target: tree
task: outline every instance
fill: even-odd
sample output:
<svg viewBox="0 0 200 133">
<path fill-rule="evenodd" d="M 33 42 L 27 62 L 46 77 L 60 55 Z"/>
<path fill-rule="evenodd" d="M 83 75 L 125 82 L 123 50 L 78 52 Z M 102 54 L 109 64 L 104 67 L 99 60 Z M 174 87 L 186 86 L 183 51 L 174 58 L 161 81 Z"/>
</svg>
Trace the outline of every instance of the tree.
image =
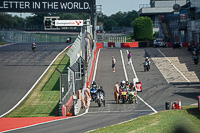
<svg viewBox="0 0 200 133">
<path fill-rule="evenodd" d="M 137 18 L 134 22 L 133 26 L 134 30 L 134 36 L 136 40 L 152 40 L 153 38 L 153 25 L 152 20 L 148 17 L 141 17 Z"/>
<path fill-rule="evenodd" d="M 112 30 L 112 27 L 117 26 L 117 22 L 115 20 L 111 19 L 107 19 L 106 21 L 105 19 L 104 26 L 104 30 L 106 31 L 108 31 Z"/>
<path fill-rule="evenodd" d="M 99 24 L 103 24 L 104 26 L 104 30 L 106 31 L 113 29 L 111 28 L 115 26 L 122 27 L 131 27 L 134 20 L 138 17 L 138 13 L 137 12 L 133 10 L 133 11 L 126 12 L 122 12 L 120 11 L 115 14 L 113 14 L 110 16 L 103 15 L 99 17 L 98 18 L 98 22 Z M 111 21 L 112 21 L 114 25 L 107 26 L 109 25 L 108 22 Z"/>
</svg>

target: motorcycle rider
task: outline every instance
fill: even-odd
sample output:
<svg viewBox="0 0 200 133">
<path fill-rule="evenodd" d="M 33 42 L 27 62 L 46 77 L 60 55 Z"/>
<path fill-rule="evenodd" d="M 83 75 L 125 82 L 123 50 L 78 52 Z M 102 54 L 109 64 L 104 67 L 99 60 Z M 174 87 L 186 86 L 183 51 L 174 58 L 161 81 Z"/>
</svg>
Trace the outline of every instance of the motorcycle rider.
<svg viewBox="0 0 200 133">
<path fill-rule="evenodd" d="M 129 86 L 129 90 L 131 91 L 133 91 L 131 90 L 136 91 L 134 84 L 131 82 Z"/>
<path fill-rule="evenodd" d="M 147 61 L 150 65 L 150 61 L 148 57 L 146 57 L 145 60 L 146 63 Z"/>
<path fill-rule="evenodd" d="M 150 61 L 148 57 L 146 57 L 145 60 L 145 62 L 147 62 L 150 70 Z"/>
<path fill-rule="evenodd" d="M 199 60 L 198 55 L 196 51 L 193 51 L 193 53 L 192 57 L 194 61 L 195 64 L 198 64 Z"/>
<path fill-rule="evenodd" d="M 33 52 L 35 52 L 36 48 L 36 43 L 34 43 L 33 42 L 32 47 Z"/>
<path fill-rule="evenodd" d="M 138 103 L 137 100 L 137 90 L 136 90 L 134 85 L 131 81 L 129 88 L 129 92 L 132 91 L 136 92 L 135 93 L 135 103 L 137 104 Z"/>
<path fill-rule="evenodd" d="M 120 89 L 123 88 L 125 88 L 126 83 L 123 79 L 120 84 Z"/>
<path fill-rule="evenodd" d="M 123 90 L 126 90 L 127 92 L 127 88 L 126 83 L 123 79 L 120 84 L 120 92 Z M 126 94 L 126 98 L 127 100 L 127 96 Z M 122 94 L 118 94 L 120 95 Z M 127 82 L 128 82 L 128 81 L 127 80 Z"/>
<path fill-rule="evenodd" d="M 71 41 L 71 37 L 68 37 L 66 43 L 70 43 Z"/>
<path fill-rule="evenodd" d="M 97 90 L 96 80 L 95 82 L 94 80 L 91 86 L 90 93 L 91 91 L 92 100 L 95 101 L 96 101 L 96 94 L 95 90 Z M 94 90 L 94 94 L 93 92 Z"/>
<path fill-rule="evenodd" d="M 97 88 L 97 86 L 96 81 L 93 81 L 91 89 L 92 88 L 93 90 L 93 88 Z"/>
<path fill-rule="evenodd" d="M 97 93 L 100 92 L 104 93 L 103 94 L 104 97 L 105 95 L 105 93 L 102 86 L 101 86 L 97 89 Z"/>
<path fill-rule="evenodd" d="M 126 81 L 126 87 L 129 88 L 129 83 L 130 82 Z"/>
</svg>

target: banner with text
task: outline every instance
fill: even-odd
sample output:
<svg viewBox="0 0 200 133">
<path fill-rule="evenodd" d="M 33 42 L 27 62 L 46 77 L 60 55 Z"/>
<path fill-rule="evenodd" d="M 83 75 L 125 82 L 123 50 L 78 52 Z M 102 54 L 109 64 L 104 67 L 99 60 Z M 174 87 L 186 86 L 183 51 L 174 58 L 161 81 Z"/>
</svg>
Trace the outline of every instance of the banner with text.
<svg viewBox="0 0 200 133">
<path fill-rule="evenodd" d="M 95 0 L 1 0 L 0 3 L 0 12 L 49 12 L 58 12 L 75 13 L 91 13 L 94 8 Z"/>
</svg>

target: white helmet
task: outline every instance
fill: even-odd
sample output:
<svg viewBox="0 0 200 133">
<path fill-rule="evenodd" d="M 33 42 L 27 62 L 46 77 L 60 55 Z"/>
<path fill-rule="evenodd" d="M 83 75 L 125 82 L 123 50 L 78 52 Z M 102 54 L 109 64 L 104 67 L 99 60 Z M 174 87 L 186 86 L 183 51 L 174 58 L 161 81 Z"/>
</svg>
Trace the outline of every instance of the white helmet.
<svg viewBox="0 0 200 133">
<path fill-rule="evenodd" d="M 149 59 L 147 56 L 146 59 Z"/>
<path fill-rule="evenodd" d="M 127 83 L 123 80 L 120 82 L 123 84 Z"/>
<path fill-rule="evenodd" d="M 125 87 L 126 82 L 123 80 L 122 80 L 120 85 L 122 86 L 120 87 Z"/>
</svg>

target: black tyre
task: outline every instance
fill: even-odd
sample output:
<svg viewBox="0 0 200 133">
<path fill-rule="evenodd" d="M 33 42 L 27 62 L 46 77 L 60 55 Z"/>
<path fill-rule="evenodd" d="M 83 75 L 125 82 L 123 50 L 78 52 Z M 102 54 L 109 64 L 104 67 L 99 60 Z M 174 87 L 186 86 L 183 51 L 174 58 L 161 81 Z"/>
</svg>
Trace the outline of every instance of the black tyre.
<svg viewBox="0 0 200 133">
<path fill-rule="evenodd" d="M 125 98 L 123 96 L 122 101 L 122 103 L 125 104 Z"/>
<path fill-rule="evenodd" d="M 145 65 L 144 67 L 144 72 L 148 71 L 147 70 L 147 67 Z"/>
<path fill-rule="evenodd" d="M 129 95 L 129 104 L 131 104 L 133 100 L 131 95 L 130 97 Z"/>
<path fill-rule="evenodd" d="M 195 65 L 199 64 L 198 63 L 198 60 L 194 60 Z"/>
<path fill-rule="evenodd" d="M 105 99 L 103 102 L 104 108 L 105 106 Z"/>
<path fill-rule="evenodd" d="M 92 99 L 94 102 L 94 95 L 92 95 Z"/>
<path fill-rule="evenodd" d="M 98 102 L 98 106 L 101 107 L 101 103 L 99 99 Z"/>
</svg>

